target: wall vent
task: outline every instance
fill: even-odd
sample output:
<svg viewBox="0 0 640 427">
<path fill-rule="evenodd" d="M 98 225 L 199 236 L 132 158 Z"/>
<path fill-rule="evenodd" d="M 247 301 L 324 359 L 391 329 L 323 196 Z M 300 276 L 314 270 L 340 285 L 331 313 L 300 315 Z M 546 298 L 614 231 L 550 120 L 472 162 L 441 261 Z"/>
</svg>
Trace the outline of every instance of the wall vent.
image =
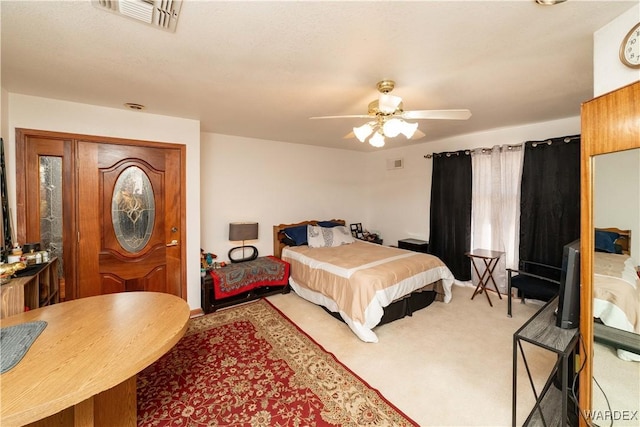
<svg viewBox="0 0 640 427">
<path fill-rule="evenodd" d="M 106 10 L 167 31 L 175 32 L 182 2 L 182 0 L 92 0 L 93 5 L 103 10 Z"/>
<path fill-rule="evenodd" d="M 389 170 L 398 169 L 402 169 L 404 166 L 404 162 L 402 158 L 398 159 L 387 159 L 387 169 Z"/>
</svg>

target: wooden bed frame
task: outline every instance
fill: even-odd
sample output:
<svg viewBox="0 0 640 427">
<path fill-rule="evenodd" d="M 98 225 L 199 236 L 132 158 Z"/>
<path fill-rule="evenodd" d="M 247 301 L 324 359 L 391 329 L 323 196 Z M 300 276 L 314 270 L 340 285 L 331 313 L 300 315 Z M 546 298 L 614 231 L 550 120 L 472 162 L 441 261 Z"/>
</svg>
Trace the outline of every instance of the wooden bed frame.
<svg viewBox="0 0 640 427">
<path fill-rule="evenodd" d="M 315 225 L 323 221 L 313 220 L 290 224 L 281 224 L 273 226 L 273 246 L 274 256 L 281 259 L 282 250 L 286 245 L 281 241 L 284 234 L 284 230 L 287 228 L 304 225 Z M 338 223 L 342 225 L 346 225 L 345 220 L 339 219 L 332 219 L 329 221 L 333 222 Z"/>
</svg>

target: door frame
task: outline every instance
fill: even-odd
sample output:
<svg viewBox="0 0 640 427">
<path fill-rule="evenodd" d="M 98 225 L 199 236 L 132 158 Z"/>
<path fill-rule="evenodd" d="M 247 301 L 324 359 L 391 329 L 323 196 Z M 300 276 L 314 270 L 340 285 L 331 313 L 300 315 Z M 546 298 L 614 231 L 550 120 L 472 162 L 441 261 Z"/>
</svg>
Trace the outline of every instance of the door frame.
<svg viewBox="0 0 640 427">
<path fill-rule="evenodd" d="M 61 155 L 63 159 L 63 229 L 63 253 L 64 277 L 62 283 L 65 300 L 75 299 L 78 294 L 76 277 L 78 257 L 78 231 L 77 224 L 81 219 L 77 217 L 77 183 L 80 178 L 77 172 L 76 148 L 78 141 L 100 144 L 115 144 L 167 149 L 177 149 L 180 153 L 180 186 L 181 190 L 180 205 L 180 229 L 186 231 L 186 145 L 182 144 L 99 136 L 20 128 L 16 128 L 16 214 L 17 220 L 16 235 L 18 242 L 40 241 L 40 233 L 38 217 L 39 206 L 33 206 L 33 202 L 29 202 L 29 191 L 39 192 L 38 175 L 28 170 L 27 163 L 28 156 L 35 149 L 37 155 L 52 155 L 51 151 L 44 151 L 34 148 L 33 139 L 49 139 L 53 141 L 61 141 L 62 151 L 58 148 L 54 155 Z M 181 235 L 180 254 L 180 298 L 187 300 L 186 264 L 187 232 Z"/>
</svg>

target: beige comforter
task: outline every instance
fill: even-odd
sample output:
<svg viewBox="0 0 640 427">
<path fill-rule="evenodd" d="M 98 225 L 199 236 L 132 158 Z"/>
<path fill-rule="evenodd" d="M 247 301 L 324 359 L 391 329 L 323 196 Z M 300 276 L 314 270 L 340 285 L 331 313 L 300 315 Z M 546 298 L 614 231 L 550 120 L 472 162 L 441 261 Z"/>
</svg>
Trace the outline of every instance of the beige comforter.
<svg viewBox="0 0 640 427">
<path fill-rule="evenodd" d="M 622 255 L 596 252 L 594 258 L 594 317 L 601 319 L 604 324 L 628 331 L 640 334 L 640 279 L 636 272 L 632 258 L 626 255 Z"/>
<path fill-rule="evenodd" d="M 371 329 L 379 323 L 383 313 L 383 307 L 400 298 L 437 281 L 442 280 L 443 301 L 449 303 L 454 276 L 442 261 L 435 256 L 359 241 L 350 244 L 331 248 L 311 248 L 307 246 L 287 247 L 282 251 L 282 259 L 291 264 L 290 284 L 299 295 L 317 304 L 323 305 L 332 311 L 338 312 L 360 339 L 367 342 L 376 342 L 377 338 Z"/>
</svg>

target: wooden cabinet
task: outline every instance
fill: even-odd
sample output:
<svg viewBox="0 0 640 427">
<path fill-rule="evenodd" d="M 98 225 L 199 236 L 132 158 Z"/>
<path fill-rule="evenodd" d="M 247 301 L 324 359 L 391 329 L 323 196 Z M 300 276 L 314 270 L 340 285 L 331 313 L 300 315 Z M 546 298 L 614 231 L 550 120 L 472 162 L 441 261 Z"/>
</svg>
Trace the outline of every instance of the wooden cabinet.
<svg viewBox="0 0 640 427">
<path fill-rule="evenodd" d="M 59 292 L 58 259 L 54 257 L 50 262 L 37 265 L 39 268 L 34 270 L 32 274 L 15 278 L 0 287 L 0 318 L 3 318 L 24 312 L 24 311 L 45 306 L 59 302 Z"/>
<path fill-rule="evenodd" d="M 584 410 L 592 410 L 592 390 L 593 380 L 592 376 L 594 324 L 593 319 L 593 256 L 595 248 L 594 221 L 594 190 L 595 174 L 594 168 L 595 156 L 640 148 L 640 81 L 638 81 L 584 103 L 581 110 L 581 207 L 581 281 L 580 330 L 585 349 L 581 353 L 584 366 L 580 373 L 579 382 L 579 396 L 580 408 Z M 583 426 L 589 424 L 581 418 L 579 424 Z"/>
</svg>

